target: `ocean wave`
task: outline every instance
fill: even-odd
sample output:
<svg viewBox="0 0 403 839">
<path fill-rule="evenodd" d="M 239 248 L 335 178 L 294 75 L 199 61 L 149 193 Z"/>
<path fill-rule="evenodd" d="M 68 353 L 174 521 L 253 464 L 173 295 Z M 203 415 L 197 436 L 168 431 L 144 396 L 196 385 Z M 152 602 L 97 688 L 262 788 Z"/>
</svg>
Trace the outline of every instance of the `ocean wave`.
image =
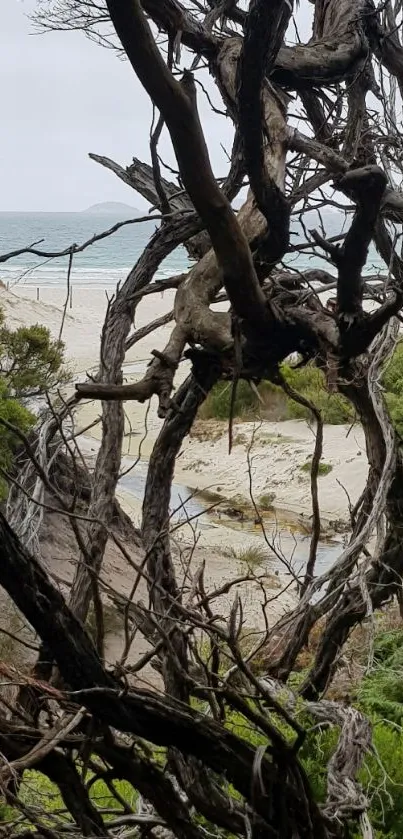
<svg viewBox="0 0 403 839">
<path fill-rule="evenodd" d="M 66 270 L 49 267 L 38 269 L 34 271 L 28 266 L 9 268 L 2 266 L 0 270 L 0 280 L 9 287 L 40 287 L 44 286 L 57 287 L 66 284 L 67 280 Z M 122 283 L 130 272 L 131 266 L 123 268 L 88 268 L 72 271 L 71 278 L 71 284 L 77 287 L 88 286 L 110 287 L 115 288 L 118 282 Z M 154 277 L 155 281 L 167 279 L 171 276 L 186 270 L 186 266 L 180 265 L 169 268 L 159 268 Z"/>
<path fill-rule="evenodd" d="M 49 287 L 54 288 L 66 287 L 67 277 L 66 265 L 61 266 L 54 262 L 36 267 L 28 264 L 12 264 L 0 265 L 0 280 L 9 288 Z M 71 275 L 71 286 L 79 288 L 99 288 L 115 290 L 118 283 L 122 284 L 132 269 L 132 265 L 113 267 L 95 263 L 87 266 L 74 266 Z M 323 268 L 334 275 L 336 269 L 324 260 L 309 254 L 300 253 L 288 255 L 285 260 L 286 265 L 291 269 L 302 271 L 315 268 Z M 182 255 L 172 256 L 160 266 L 154 276 L 154 281 L 163 280 L 187 270 L 191 267 L 189 260 Z M 363 276 L 382 270 L 383 264 L 379 256 L 372 252 L 363 272 Z"/>
</svg>

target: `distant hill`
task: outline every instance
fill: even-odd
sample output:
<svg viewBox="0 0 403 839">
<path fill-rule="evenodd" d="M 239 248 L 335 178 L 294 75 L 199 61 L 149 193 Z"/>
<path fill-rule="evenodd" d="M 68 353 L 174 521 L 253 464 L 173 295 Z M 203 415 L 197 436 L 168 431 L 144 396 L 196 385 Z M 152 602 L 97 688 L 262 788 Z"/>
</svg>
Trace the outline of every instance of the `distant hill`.
<svg viewBox="0 0 403 839">
<path fill-rule="evenodd" d="M 98 215 L 113 215 L 133 217 L 139 216 L 142 214 L 139 209 L 120 202 L 106 202 L 95 204 L 82 211 L 84 213 Z"/>
</svg>

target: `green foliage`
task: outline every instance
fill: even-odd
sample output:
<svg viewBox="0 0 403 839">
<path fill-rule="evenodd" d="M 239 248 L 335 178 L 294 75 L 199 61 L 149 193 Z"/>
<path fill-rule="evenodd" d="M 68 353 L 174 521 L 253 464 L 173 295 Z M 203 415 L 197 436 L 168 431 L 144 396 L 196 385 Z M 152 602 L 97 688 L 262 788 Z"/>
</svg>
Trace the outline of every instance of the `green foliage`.
<svg viewBox="0 0 403 839">
<path fill-rule="evenodd" d="M 399 629 L 380 633 L 374 640 L 375 667 L 358 687 L 358 705 L 370 718 L 373 730 L 373 749 L 368 753 L 358 778 L 370 803 L 369 817 L 374 830 L 374 839 L 402 839 L 403 835 L 403 700 L 403 630 Z M 327 767 L 338 743 L 339 731 L 336 727 L 318 726 L 316 719 L 309 718 L 301 705 L 298 719 L 308 733 L 299 753 L 299 757 L 303 765 L 316 799 L 320 803 L 325 802 L 327 791 Z M 266 743 L 265 737 L 239 714 L 231 714 L 228 723 L 230 728 L 256 747 Z M 282 733 L 291 742 L 294 736 L 281 720 L 273 719 Z M 352 839 L 363 839 L 356 823 L 351 823 L 347 835 Z"/>
<path fill-rule="evenodd" d="M 324 373 L 312 364 L 297 369 L 285 363 L 282 367 L 283 375 L 289 385 L 315 405 L 321 411 L 324 422 L 330 424 L 343 424 L 351 421 L 353 417 L 353 411 L 348 401 L 341 395 L 329 392 L 326 386 Z M 292 400 L 288 400 L 287 405 L 288 418 L 306 419 L 311 417 L 311 411 Z"/>
<path fill-rule="evenodd" d="M 374 748 L 367 756 L 358 778 L 370 803 L 369 815 L 376 839 L 402 839 L 403 833 L 403 728 L 375 714 L 371 714 Z M 325 802 L 327 791 L 327 767 L 338 743 L 339 731 L 336 727 L 319 726 L 304 712 L 302 700 L 297 707 L 299 721 L 308 733 L 299 752 L 299 757 L 318 803 Z M 52 827 L 52 813 L 63 811 L 64 807 L 59 790 L 40 772 L 31 770 L 24 773 L 24 778 L 20 793 L 22 801 L 29 806 L 39 806 L 49 813 L 49 826 Z M 267 737 L 240 713 L 233 711 L 226 718 L 226 727 L 256 748 L 267 745 Z M 120 811 L 121 805 L 102 779 L 92 783 L 90 774 L 87 778 L 91 800 L 104 811 Z M 403 640 L 403 632 L 386 633 L 377 640 L 375 653 L 384 666 L 385 660 L 392 660 L 399 650 L 398 634 Z M 127 781 L 114 781 L 114 788 L 130 807 L 135 807 L 137 792 Z M 291 745 L 295 740 L 295 733 L 280 716 L 270 712 L 271 721 Z M 231 834 L 219 831 L 199 816 L 196 821 L 211 830 L 213 836 L 231 839 Z M 0 805 L 0 819 L 3 824 L 12 819 L 14 814 L 11 808 Z M 362 839 L 357 825 L 352 823 L 348 833 L 349 839 Z M 235 798 L 240 797 L 236 790 L 223 782 L 228 792 Z M 104 817 L 107 821 L 114 816 L 105 812 Z M 204 704 L 199 702 L 199 710 L 203 710 Z"/>
<path fill-rule="evenodd" d="M 26 400 L 42 394 L 58 383 L 65 381 L 67 374 L 61 367 L 63 359 L 63 343 L 52 340 L 48 328 L 38 325 L 10 330 L 4 324 L 4 315 L 0 308 L 0 418 L 13 426 L 22 433 L 27 433 L 35 421 L 35 416 L 26 406 Z M 5 499 L 7 492 L 7 484 L 3 474 L 11 469 L 15 452 L 20 443 L 18 435 L 0 423 L 0 471 L 0 500 Z"/>
<path fill-rule="evenodd" d="M 395 394 L 399 396 L 403 396 L 403 341 L 399 341 L 390 360 L 385 369 L 383 376 L 383 384 L 387 391 Z"/>
<path fill-rule="evenodd" d="M 48 777 L 35 770 L 29 770 L 24 773 L 23 781 L 19 791 L 19 796 L 22 802 L 29 807 L 39 808 L 49 814 L 49 825 L 53 823 L 52 814 L 59 813 L 65 809 L 64 803 L 58 787 L 50 781 Z M 103 780 L 99 779 L 93 782 L 90 774 L 87 779 L 89 783 L 89 797 L 96 807 L 105 810 L 123 811 L 120 801 L 116 798 Z M 113 786 L 117 793 L 126 803 L 130 807 L 135 808 L 138 793 L 128 781 L 122 780 L 114 780 Z M 17 815 L 13 808 L 0 804 L 0 823 L 5 824 L 10 821 Z M 106 821 L 115 817 L 113 813 L 105 813 L 102 818 Z M 62 818 L 71 821 L 71 815 L 67 814 Z"/>
<path fill-rule="evenodd" d="M 306 719 L 305 722 L 307 729 L 311 724 L 312 728 L 305 740 L 299 755 L 308 777 L 315 797 L 318 802 L 324 802 L 326 798 L 327 774 L 327 769 L 328 763 L 337 745 L 339 730 L 333 727 L 313 728 L 315 724 L 315 720 Z"/>
<path fill-rule="evenodd" d="M 318 476 L 326 476 L 332 471 L 333 467 L 332 465 L 321 461 L 318 468 Z M 312 459 L 310 459 L 300 466 L 301 470 L 308 473 L 311 473 L 312 465 Z"/>
<path fill-rule="evenodd" d="M 392 658 L 392 656 L 402 648 L 403 644 L 403 633 L 400 627 L 381 632 L 375 636 L 374 643 L 374 659 L 377 664 L 385 663 Z"/>
<path fill-rule="evenodd" d="M 389 723 L 373 716 L 373 738 L 374 752 L 368 756 L 360 776 L 360 781 L 371 802 L 371 807 L 369 813 L 375 832 L 376 839 L 400 839 L 403 835 L 403 732 Z"/>
<path fill-rule="evenodd" d="M 372 717 L 374 750 L 367 757 L 358 778 L 370 802 L 369 816 L 376 839 L 400 839 L 403 835 L 403 732 L 376 717 Z M 339 734 L 338 728 L 313 728 L 305 740 L 300 754 L 300 758 L 311 784 L 316 800 L 322 803 L 326 798 L 327 772 L 328 763 L 335 750 Z M 356 825 L 351 825 L 349 836 L 353 839 L 361 839 L 361 834 Z"/>
<path fill-rule="evenodd" d="M 382 634 L 376 641 L 374 650 L 375 666 L 371 671 L 362 681 L 359 686 L 358 697 L 360 703 L 365 710 L 370 713 L 375 713 L 386 719 L 401 725 L 403 720 L 403 633 L 400 629 Z"/>
<path fill-rule="evenodd" d="M 285 403 L 280 389 L 268 382 L 264 382 L 259 385 L 258 390 L 262 403 L 258 398 L 247 381 L 242 380 L 237 383 L 236 397 L 234 405 L 234 417 L 249 420 L 255 418 L 264 408 L 268 409 L 275 401 Z M 199 412 L 200 419 L 213 419 L 224 420 L 229 418 L 231 405 L 233 382 L 221 381 L 216 384 L 208 395 Z"/>
<path fill-rule="evenodd" d="M 24 433 L 26 433 L 33 424 L 35 420 L 35 416 L 16 399 L 10 395 L 5 381 L 0 377 L 0 420 L 2 419 L 9 423 Z M 0 423 L 0 469 L 7 471 L 11 468 L 13 460 L 14 453 L 20 442 L 18 436 L 6 427 Z M 7 492 L 7 484 L 4 478 L 0 474 L 0 500 L 6 496 Z"/>
<path fill-rule="evenodd" d="M 403 436 L 403 343 L 401 340 L 397 345 L 391 359 L 384 372 L 382 383 L 385 389 L 385 396 L 392 420 L 399 433 Z"/>
<path fill-rule="evenodd" d="M 252 544 L 233 553 L 234 557 L 241 562 L 244 563 L 251 568 L 264 564 L 268 559 L 267 550 L 257 545 Z"/>
<path fill-rule="evenodd" d="M 399 629 L 380 633 L 374 640 L 374 667 L 358 686 L 357 695 L 357 704 L 371 720 L 373 728 L 373 750 L 368 754 L 358 779 L 371 803 L 369 815 L 376 839 L 401 839 L 403 833 L 403 631 Z M 304 744 L 301 757 L 318 801 L 323 801 L 326 793 L 326 767 L 336 745 L 338 733 L 335 729 L 314 729 L 308 736 Z M 359 833 L 352 825 L 351 836 L 357 839 L 362 839 Z"/>
<path fill-rule="evenodd" d="M 267 511 L 272 510 L 274 501 L 275 501 L 276 495 L 275 493 L 266 493 L 259 497 L 258 505 L 263 511 Z"/>
<path fill-rule="evenodd" d="M 268 419 L 282 420 L 295 418 L 300 419 L 312 418 L 310 411 L 287 397 L 280 387 L 266 381 L 260 383 L 257 389 L 259 397 L 247 382 L 242 380 L 238 383 L 234 408 L 234 417 L 248 421 L 258 416 Z M 312 364 L 296 369 L 288 364 L 283 364 L 281 369 L 285 379 L 293 388 L 311 401 L 321 410 L 324 422 L 332 424 L 341 424 L 351 421 L 353 413 L 348 401 L 338 394 L 330 394 L 326 388 L 324 374 Z M 232 382 L 218 382 L 214 387 L 201 407 L 199 414 L 200 419 L 213 419 L 223 420 L 228 419 L 231 406 Z"/>
<path fill-rule="evenodd" d="M 336 393 L 329 393 L 323 372 L 310 363 L 303 367 L 296 367 L 284 362 L 281 368 L 282 374 L 289 385 L 308 399 L 321 411 L 324 422 L 330 424 L 342 424 L 351 422 L 354 416 L 352 407 L 344 397 Z M 283 420 L 288 419 L 310 419 L 310 411 L 287 397 L 280 388 L 268 382 L 259 383 L 258 389 L 259 398 L 246 380 L 238 382 L 234 411 L 234 417 L 248 421 L 258 416 L 265 419 Z M 386 400 L 392 420 L 399 433 L 403 436 L 403 341 L 399 341 L 393 355 L 383 374 L 383 383 Z M 201 419 L 228 419 L 230 411 L 232 387 L 232 382 L 220 382 L 215 385 L 202 407 L 199 415 Z"/>
<path fill-rule="evenodd" d="M 240 713 L 234 711 L 228 715 L 226 721 L 226 726 L 232 733 L 248 742 L 252 746 L 258 747 L 266 744 L 267 738 L 248 720 Z"/>
<path fill-rule="evenodd" d="M 4 315 L 0 313 L 0 375 L 10 391 L 16 398 L 23 398 L 39 395 L 65 379 L 65 374 L 61 369 L 63 358 L 64 346 L 62 342 L 51 338 L 49 330 L 43 326 L 37 324 L 29 327 L 20 327 L 15 330 L 8 329 L 4 324 Z"/>
</svg>

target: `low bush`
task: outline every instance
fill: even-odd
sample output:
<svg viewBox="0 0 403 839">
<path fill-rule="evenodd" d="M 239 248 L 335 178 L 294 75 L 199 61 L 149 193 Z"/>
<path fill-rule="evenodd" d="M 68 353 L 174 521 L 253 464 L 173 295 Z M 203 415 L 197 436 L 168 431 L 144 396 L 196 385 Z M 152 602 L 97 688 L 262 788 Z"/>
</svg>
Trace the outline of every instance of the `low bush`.
<svg viewBox="0 0 403 839">
<path fill-rule="evenodd" d="M 358 700 L 366 712 L 378 714 L 384 719 L 388 720 L 400 726 L 403 720 L 403 633 L 401 629 L 383 634 L 374 643 L 374 666 L 369 674 L 363 678 L 359 686 L 358 695 Z"/>
<path fill-rule="evenodd" d="M 288 419 L 310 419 L 312 415 L 308 409 L 286 396 L 281 388 L 266 381 L 259 383 L 256 392 L 247 381 L 242 380 L 238 383 L 234 408 L 234 417 L 246 421 L 258 418 L 280 421 Z M 312 364 L 297 369 L 289 364 L 284 364 L 281 369 L 285 379 L 296 391 L 301 393 L 321 410 L 324 422 L 331 424 L 342 424 L 352 420 L 353 412 L 347 400 L 339 394 L 330 394 L 327 389 L 323 373 Z M 230 414 L 233 382 L 222 381 L 217 383 L 207 397 L 199 412 L 200 419 L 210 419 L 227 420 Z"/>
<path fill-rule="evenodd" d="M 258 417 L 265 419 L 283 420 L 292 418 L 301 419 L 309 419 L 311 415 L 309 410 L 287 397 L 280 388 L 267 381 L 260 383 L 257 388 L 258 394 L 250 386 L 248 382 L 242 380 L 238 384 L 233 416 L 239 419 L 248 420 Z M 323 372 L 310 363 L 303 367 L 297 367 L 289 363 L 284 363 L 281 368 L 284 377 L 288 384 L 308 399 L 321 411 L 324 422 L 330 424 L 344 424 L 352 421 L 354 417 L 353 409 L 344 397 L 336 393 L 329 393 Z M 384 372 L 382 381 L 386 400 L 393 421 L 399 433 L 403 436 L 403 341 L 399 341 L 393 355 Z M 200 419 L 228 419 L 231 405 L 232 382 L 219 382 L 211 391 L 200 411 Z"/>
<path fill-rule="evenodd" d="M 321 461 L 318 468 L 318 476 L 326 476 L 332 471 L 333 467 L 332 465 Z M 312 467 L 312 460 L 310 459 L 300 466 L 300 470 L 310 474 Z"/>
<path fill-rule="evenodd" d="M 265 493 L 259 497 L 258 504 L 261 510 L 265 511 L 269 511 L 273 509 L 274 502 L 276 497 L 276 493 Z"/>
<path fill-rule="evenodd" d="M 369 817 L 374 830 L 374 839 L 400 839 L 403 835 L 403 728 L 389 716 L 390 705 L 380 701 L 376 713 L 366 699 L 368 693 L 377 694 L 379 683 L 377 675 L 380 668 L 389 667 L 389 675 L 397 682 L 402 681 L 401 673 L 394 669 L 399 658 L 403 631 L 382 634 L 375 640 L 375 655 L 376 665 L 372 674 L 367 677 L 365 690 L 359 690 L 358 706 L 368 713 L 373 727 L 373 749 L 367 756 L 359 775 L 359 780 L 370 803 Z M 337 745 L 339 734 L 338 728 L 317 725 L 317 721 L 308 716 L 301 701 L 298 719 L 308 733 L 299 752 L 299 756 L 318 803 L 324 803 L 327 793 L 327 767 Z M 52 822 L 52 813 L 63 811 L 63 803 L 58 789 L 40 772 L 30 770 L 25 772 L 20 796 L 27 806 L 41 806 L 50 814 L 49 827 Z M 90 775 L 88 779 L 91 800 L 103 811 L 106 820 L 119 812 L 123 805 L 101 779 L 91 784 Z M 267 746 L 267 738 L 250 722 L 239 713 L 235 711 L 227 715 L 227 727 L 256 748 Z M 137 791 L 126 781 L 115 781 L 114 785 L 120 799 L 124 799 L 129 807 L 135 807 Z M 295 740 L 295 732 L 277 715 L 271 711 L 271 719 L 290 743 Z M 5 825 L 14 818 L 12 808 L 0 804 L 0 820 Z M 357 823 L 351 823 L 346 836 L 350 839 L 362 839 Z M 200 654 L 208 660 L 209 648 L 207 644 Z M 166 755 L 159 756 L 156 749 L 156 759 L 165 763 Z M 231 833 L 222 833 L 222 839 L 231 839 Z M 229 785 L 227 791 L 236 796 L 235 790 Z M 200 816 L 198 822 L 210 826 Z M 397 717 L 403 717 L 403 704 Z M 204 708 L 203 703 L 198 702 L 199 709 Z M 399 704 L 397 696 L 395 702 Z"/>
<path fill-rule="evenodd" d="M 353 417 L 353 411 L 348 401 L 338 393 L 329 393 L 327 388 L 324 373 L 312 364 L 308 364 L 304 367 L 296 368 L 288 364 L 283 364 L 282 371 L 285 379 L 291 387 L 310 401 L 321 411 L 324 422 L 330 424 L 344 424 L 351 421 Z M 288 398 L 287 405 L 288 418 L 308 419 L 313 416 L 307 408 Z"/>
<path fill-rule="evenodd" d="M 391 359 L 384 372 L 382 384 L 385 390 L 385 396 L 392 420 L 399 433 L 403 436 L 403 341 L 400 341 L 397 345 Z"/>
<path fill-rule="evenodd" d="M 4 314 L 0 307 L 0 418 L 20 432 L 26 434 L 35 422 L 35 417 L 29 408 L 32 399 L 43 395 L 46 391 L 67 380 L 69 374 L 62 368 L 64 347 L 63 343 L 57 340 L 53 340 L 48 329 L 40 325 L 19 328 L 12 330 L 5 325 Z M 0 501 L 7 496 L 7 482 L 4 476 L 12 466 L 16 450 L 21 444 L 19 436 L 0 422 Z"/>
<path fill-rule="evenodd" d="M 258 545 L 251 545 L 233 552 L 234 558 L 238 560 L 251 568 L 264 564 L 268 559 L 268 551 L 264 548 Z"/>
<path fill-rule="evenodd" d="M 24 774 L 19 794 L 21 801 L 35 812 L 43 811 L 49 814 L 49 828 L 53 823 L 52 814 L 61 814 L 65 808 L 63 800 L 58 787 L 50 781 L 47 776 L 36 770 L 26 770 Z M 123 799 L 128 808 L 134 808 L 139 794 L 127 780 L 114 780 L 111 788 L 101 779 L 92 781 L 90 772 L 87 779 L 90 798 L 97 808 L 103 810 L 103 818 L 107 821 L 124 811 L 122 801 Z M 13 821 L 19 814 L 11 807 L 0 802 L 0 824 L 4 825 Z M 71 816 L 67 813 L 62 818 L 71 823 Z M 28 828 L 34 827 L 27 823 Z M 117 793 L 115 797 L 113 790 Z"/>
<path fill-rule="evenodd" d="M 367 757 L 359 776 L 359 780 L 370 802 L 369 816 L 374 832 L 375 839 L 400 839 L 403 835 L 403 732 L 378 716 L 374 715 L 370 718 L 373 726 L 373 750 Z M 328 763 L 336 747 L 339 731 L 334 728 L 315 729 L 307 735 L 300 756 L 318 802 L 322 802 L 326 799 L 327 769 Z M 362 839 L 362 835 L 356 824 L 351 824 L 350 831 L 347 835 L 351 839 Z"/>
<path fill-rule="evenodd" d="M 237 385 L 234 407 L 234 417 L 245 420 L 251 420 L 260 415 L 276 414 L 278 419 L 285 419 L 287 414 L 286 407 L 286 398 L 280 389 L 268 382 L 262 382 L 258 387 L 259 398 L 246 380 L 240 380 Z M 229 381 L 220 381 L 212 389 L 200 409 L 199 414 L 200 419 L 212 419 L 225 420 L 229 418 L 231 406 L 233 383 Z"/>
</svg>

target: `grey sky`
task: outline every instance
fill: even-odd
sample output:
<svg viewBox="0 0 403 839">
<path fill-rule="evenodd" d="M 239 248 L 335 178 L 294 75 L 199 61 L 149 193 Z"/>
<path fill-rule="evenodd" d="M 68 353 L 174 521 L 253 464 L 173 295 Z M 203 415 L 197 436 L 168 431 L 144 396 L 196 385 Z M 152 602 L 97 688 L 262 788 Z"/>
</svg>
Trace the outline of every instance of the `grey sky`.
<svg viewBox="0 0 403 839">
<path fill-rule="evenodd" d="M 2 81 L 2 130 L 0 136 L 0 210 L 78 210 L 100 201 L 124 201 L 140 208 L 146 203 L 113 175 L 88 159 L 88 152 L 104 154 L 127 166 L 133 156 L 149 161 L 148 141 L 151 115 L 150 103 L 127 62 L 119 60 L 116 54 L 89 41 L 82 33 L 68 32 L 37 34 L 27 16 L 35 7 L 36 0 L 1 0 L 0 57 L 0 77 Z M 230 152 L 233 130 L 230 120 L 212 113 L 203 94 L 199 93 L 199 107 L 214 169 L 217 175 L 225 175 L 227 163 L 222 144 Z M 312 6 L 304 2 L 297 16 L 302 37 L 307 37 Z M 160 149 L 168 163 L 175 162 L 167 135 L 162 138 Z M 204 70 L 204 80 L 219 108 L 222 104 Z"/>
<path fill-rule="evenodd" d="M 139 197 L 110 173 L 88 159 L 88 151 L 104 154 L 127 166 L 133 156 L 149 160 L 148 139 L 151 111 L 150 103 L 128 63 L 119 60 L 113 52 L 96 46 L 80 33 L 52 33 L 44 35 L 33 34 L 32 25 L 25 15 L 35 7 L 35 0 L 1 0 L 2 8 L 0 38 L 0 74 L 2 81 L 2 129 L 0 137 L 0 210 L 77 210 L 100 201 L 123 201 L 139 207 L 146 206 Z M 200 102 L 213 163 L 218 174 L 225 174 L 225 159 L 219 143 L 231 143 L 231 126 L 229 120 L 212 118 L 205 106 Z M 162 148 L 169 160 L 170 151 L 166 139 Z"/>
</svg>

